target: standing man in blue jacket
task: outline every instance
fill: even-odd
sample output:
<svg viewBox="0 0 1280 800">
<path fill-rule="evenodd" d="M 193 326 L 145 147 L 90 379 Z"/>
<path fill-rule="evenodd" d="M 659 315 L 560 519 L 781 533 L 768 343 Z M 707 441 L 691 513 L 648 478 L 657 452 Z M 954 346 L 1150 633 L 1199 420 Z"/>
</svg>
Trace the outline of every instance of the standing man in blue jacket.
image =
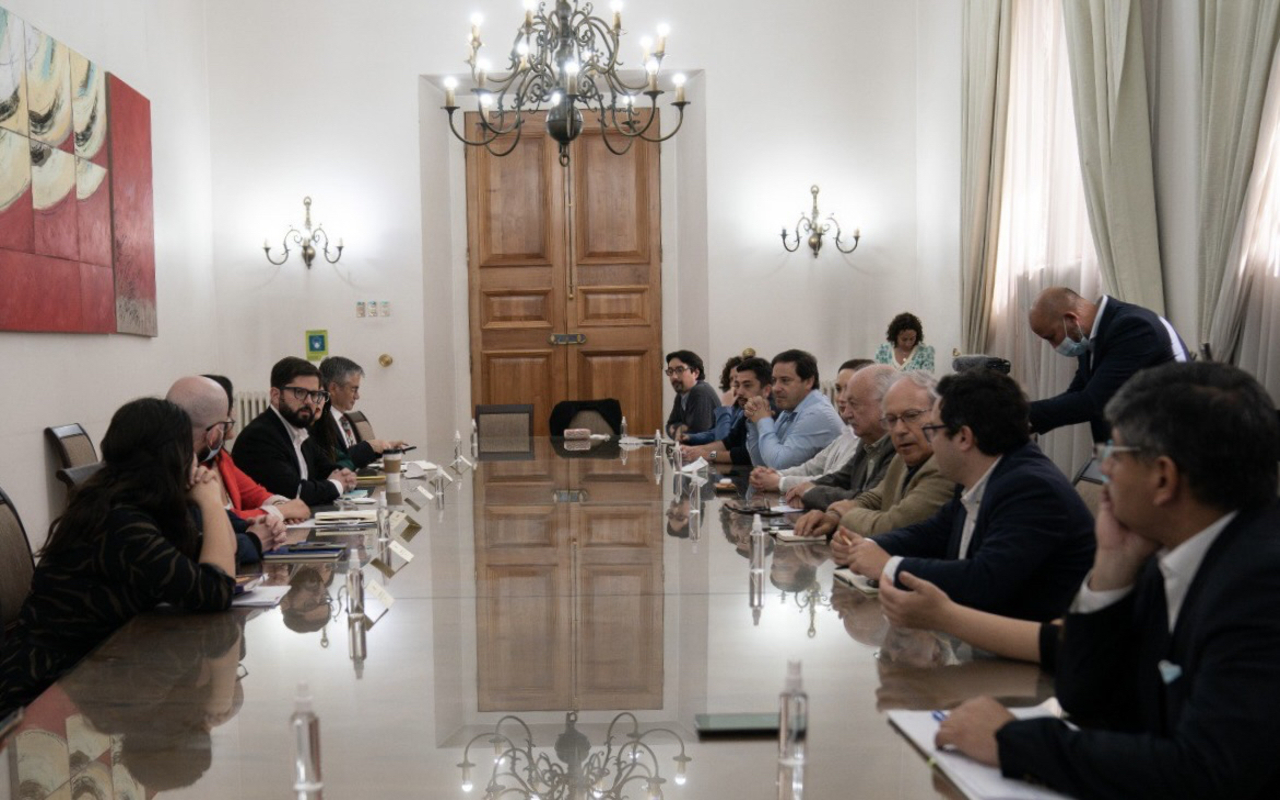
<svg viewBox="0 0 1280 800">
<path fill-rule="evenodd" d="M 1094 304 L 1067 287 L 1053 287 L 1043 291 L 1034 302 L 1029 314 L 1030 327 L 1035 334 L 1049 343 L 1061 356 L 1078 358 L 1077 372 L 1067 390 L 1058 396 L 1031 402 L 1030 420 L 1033 433 L 1045 433 L 1059 427 L 1088 421 L 1095 442 L 1106 441 L 1109 428 L 1103 414 L 1106 403 L 1131 376 L 1140 370 L 1171 361 L 1186 362 L 1188 358 L 1186 346 L 1168 321 L 1149 310 L 1105 295 Z"/>
</svg>

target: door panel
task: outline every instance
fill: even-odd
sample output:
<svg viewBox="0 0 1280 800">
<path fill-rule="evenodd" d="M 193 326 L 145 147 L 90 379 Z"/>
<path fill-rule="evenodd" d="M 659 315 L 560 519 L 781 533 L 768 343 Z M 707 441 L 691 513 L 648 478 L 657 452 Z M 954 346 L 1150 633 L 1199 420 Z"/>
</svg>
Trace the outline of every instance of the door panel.
<svg viewBox="0 0 1280 800">
<path fill-rule="evenodd" d="M 538 116 L 525 122 L 523 137 L 510 155 L 497 158 L 482 148 L 467 148 L 472 397 L 475 404 L 533 403 L 535 435 L 547 435 L 550 410 L 560 400 L 617 398 L 633 431 L 656 429 L 661 425 L 661 289 L 659 179 L 659 155 L 657 145 L 637 141 L 625 156 L 610 154 L 599 130 L 585 132 L 574 142 L 568 169 L 559 165 L 557 147 Z M 554 334 L 582 334 L 586 342 L 549 344 Z M 474 131 L 478 117 L 468 114 L 468 125 Z M 616 136 L 610 141 L 620 148 L 626 139 Z"/>
</svg>

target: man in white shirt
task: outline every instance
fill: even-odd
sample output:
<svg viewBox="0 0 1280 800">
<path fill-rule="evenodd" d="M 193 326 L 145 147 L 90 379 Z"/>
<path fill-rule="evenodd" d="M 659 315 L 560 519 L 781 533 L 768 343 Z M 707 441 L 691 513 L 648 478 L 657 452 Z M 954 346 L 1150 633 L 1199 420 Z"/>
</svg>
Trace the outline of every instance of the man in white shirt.
<svg viewBox="0 0 1280 800">
<path fill-rule="evenodd" d="M 1034 779 L 1072 796 L 1107 798 L 1242 798 L 1249 800 L 1280 797 L 1280 764 L 1274 757 L 1280 734 L 1280 537 L 1280 508 L 1276 496 L 1280 432 L 1274 404 L 1255 379 L 1233 366 L 1215 363 L 1172 363 L 1146 370 L 1132 378 L 1106 406 L 1113 438 L 1096 449 L 1107 482 L 1096 526 L 1097 550 L 1093 568 L 1067 616 L 1057 662 L 1056 693 L 1080 728 L 1050 718 L 1015 721 L 993 698 L 979 698 L 957 708 L 941 726 L 936 741 L 999 768 L 1006 776 Z"/>
</svg>

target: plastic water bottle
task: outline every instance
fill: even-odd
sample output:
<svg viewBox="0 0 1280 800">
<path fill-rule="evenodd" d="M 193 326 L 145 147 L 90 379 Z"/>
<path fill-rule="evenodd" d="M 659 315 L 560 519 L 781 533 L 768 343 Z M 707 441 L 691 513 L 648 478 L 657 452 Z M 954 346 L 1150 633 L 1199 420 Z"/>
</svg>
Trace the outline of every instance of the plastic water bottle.
<svg viewBox="0 0 1280 800">
<path fill-rule="evenodd" d="M 765 536 L 761 516 L 757 513 L 754 517 L 750 537 L 750 572 L 755 573 L 763 573 L 765 564 Z"/>
<path fill-rule="evenodd" d="M 807 730 L 807 695 L 802 689 L 801 661 L 789 661 L 784 691 L 780 694 L 779 737 L 779 762 L 791 766 L 804 764 Z"/>
<path fill-rule="evenodd" d="M 312 707 L 312 697 L 307 682 L 298 683 L 295 710 L 289 721 L 295 738 L 294 792 L 317 792 L 323 788 L 320 761 L 320 722 Z"/>
<path fill-rule="evenodd" d="M 376 514 L 376 520 L 377 536 L 380 541 L 387 541 L 390 537 L 390 524 L 389 513 L 385 494 L 381 494 L 377 499 Z"/>
</svg>

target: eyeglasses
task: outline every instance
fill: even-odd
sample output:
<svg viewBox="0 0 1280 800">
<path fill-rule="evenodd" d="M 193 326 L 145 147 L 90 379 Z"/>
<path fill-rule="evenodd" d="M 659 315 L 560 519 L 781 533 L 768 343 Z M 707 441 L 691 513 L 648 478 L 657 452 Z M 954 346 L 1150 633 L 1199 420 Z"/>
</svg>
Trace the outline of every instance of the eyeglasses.
<svg viewBox="0 0 1280 800">
<path fill-rule="evenodd" d="M 1093 450 L 1095 460 L 1099 463 L 1107 461 L 1114 455 L 1120 453 L 1135 453 L 1144 451 L 1148 449 L 1140 446 L 1128 446 L 1115 444 L 1113 440 L 1109 440 L 1104 443 L 1095 443 Z"/>
<path fill-rule="evenodd" d="M 927 410 L 911 409 L 900 415 L 887 414 L 879 420 L 887 430 L 893 429 L 900 420 L 908 426 L 914 426 L 919 419 L 929 411 Z"/>
<path fill-rule="evenodd" d="M 668 377 L 672 377 L 683 374 L 689 368 L 683 365 L 672 367 L 663 370 Z"/>
<path fill-rule="evenodd" d="M 312 391 L 303 387 L 291 386 L 282 387 L 281 392 L 286 391 L 291 392 L 294 399 L 300 401 L 309 401 L 314 404 L 322 404 L 328 400 L 330 396 L 328 392 L 323 390 Z"/>
<path fill-rule="evenodd" d="M 233 419 L 227 419 L 227 420 L 216 422 L 205 428 L 204 431 L 206 435 L 218 428 L 222 428 L 222 435 L 225 437 L 230 431 L 234 427 L 235 423 Z"/>
<path fill-rule="evenodd" d="M 948 427 L 944 424 L 938 423 L 940 424 L 930 424 L 921 426 L 921 431 L 926 441 L 931 444 L 933 441 L 934 433 L 939 430 L 944 430 Z"/>
</svg>

